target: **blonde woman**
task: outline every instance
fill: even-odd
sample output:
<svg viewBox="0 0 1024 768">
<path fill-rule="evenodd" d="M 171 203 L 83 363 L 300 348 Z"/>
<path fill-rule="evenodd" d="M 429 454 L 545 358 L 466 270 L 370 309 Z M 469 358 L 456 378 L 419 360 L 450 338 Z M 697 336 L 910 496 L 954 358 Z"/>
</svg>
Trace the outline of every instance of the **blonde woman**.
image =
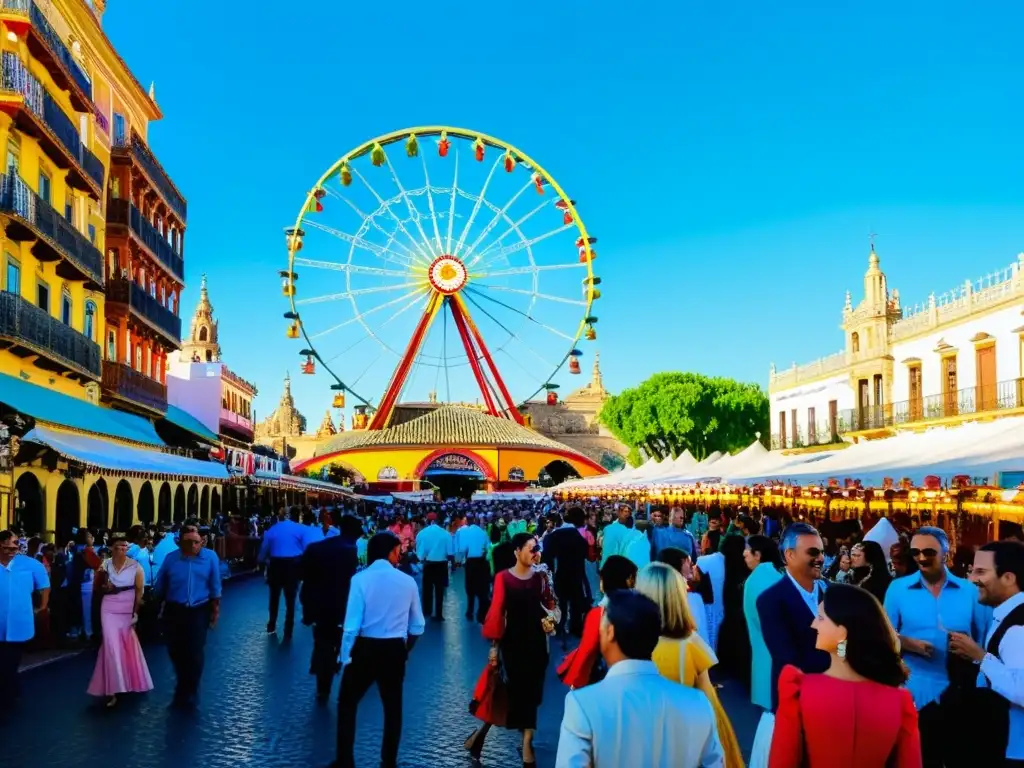
<svg viewBox="0 0 1024 768">
<path fill-rule="evenodd" d="M 662 619 L 661 637 L 651 659 L 663 677 L 700 690 L 708 697 L 716 713 L 717 729 L 723 748 L 726 768 L 744 768 L 743 758 L 733 729 L 710 680 L 709 669 L 718 662 L 714 653 L 696 632 L 696 626 L 689 608 L 686 583 L 680 574 L 669 565 L 662 563 L 651 563 L 640 570 L 636 580 L 636 590 L 653 600 L 659 607 Z"/>
</svg>

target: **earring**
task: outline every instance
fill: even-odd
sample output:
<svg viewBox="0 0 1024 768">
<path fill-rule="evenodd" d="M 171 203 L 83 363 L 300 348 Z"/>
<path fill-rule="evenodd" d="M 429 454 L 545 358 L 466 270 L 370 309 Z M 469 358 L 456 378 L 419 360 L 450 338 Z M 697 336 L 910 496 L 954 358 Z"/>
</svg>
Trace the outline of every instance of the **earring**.
<svg viewBox="0 0 1024 768">
<path fill-rule="evenodd" d="M 837 654 L 840 659 L 845 659 L 847 650 L 847 641 L 844 639 L 838 643 L 837 648 Z"/>
</svg>

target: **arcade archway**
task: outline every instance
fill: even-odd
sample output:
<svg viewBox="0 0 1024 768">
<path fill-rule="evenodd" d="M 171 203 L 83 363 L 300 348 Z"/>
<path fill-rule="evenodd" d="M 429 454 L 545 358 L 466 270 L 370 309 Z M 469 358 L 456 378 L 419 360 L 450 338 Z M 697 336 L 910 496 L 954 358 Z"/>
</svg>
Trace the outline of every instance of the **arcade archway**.
<svg viewBox="0 0 1024 768">
<path fill-rule="evenodd" d="M 134 498 L 130 484 L 127 480 L 122 479 L 117 483 L 114 499 L 114 510 L 112 526 L 113 530 L 122 533 L 126 533 L 134 523 Z"/>
<path fill-rule="evenodd" d="M 87 528 L 97 531 L 108 528 L 108 489 L 105 480 L 101 478 L 96 481 L 89 489 L 87 496 Z"/>
<path fill-rule="evenodd" d="M 486 481 L 493 478 L 493 471 L 483 458 L 471 452 L 465 451 L 436 451 L 421 462 L 416 474 L 418 479 L 425 480 L 435 485 L 443 499 L 453 498 L 470 499 L 474 491 L 480 490 Z"/>
<path fill-rule="evenodd" d="M 157 508 L 158 522 L 162 525 L 169 525 L 172 521 L 172 496 L 169 483 L 165 482 L 161 484 L 158 496 L 158 503 Z"/>
<path fill-rule="evenodd" d="M 154 522 L 154 514 L 155 508 L 153 488 L 150 481 L 144 482 L 139 491 L 138 506 L 138 519 L 140 524 L 148 526 Z"/>
<path fill-rule="evenodd" d="M 538 475 L 538 483 L 543 487 L 551 487 L 557 485 L 570 479 L 576 479 L 580 477 L 579 473 L 572 465 L 561 459 L 550 462 L 541 469 Z"/>
<path fill-rule="evenodd" d="M 199 517 L 199 502 L 198 489 L 197 485 L 193 483 L 189 488 L 187 495 L 187 519 L 194 519 Z"/>
<path fill-rule="evenodd" d="M 42 533 L 45 527 L 43 490 L 37 478 L 30 472 L 25 472 L 17 481 L 15 487 L 18 502 L 14 516 L 15 524 L 31 536 Z"/>
<path fill-rule="evenodd" d="M 183 485 L 178 485 L 174 493 L 173 520 L 176 523 L 184 522 L 186 518 L 186 495 Z"/>
<path fill-rule="evenodd" d="M 81 504 L 79 490 L 73 481 L 65 479 L 58 488 L 56 502 L 55 534 L 57 543 L 64 543 L 74 538 L 74 531 L 81 526 Z"/>
<path fill-rule="evenodd" d="M 210 520 L 210 501 L 209 486 L 203 486 L 200 496 L 200 518 L 204 520 Z"/>
</svg>

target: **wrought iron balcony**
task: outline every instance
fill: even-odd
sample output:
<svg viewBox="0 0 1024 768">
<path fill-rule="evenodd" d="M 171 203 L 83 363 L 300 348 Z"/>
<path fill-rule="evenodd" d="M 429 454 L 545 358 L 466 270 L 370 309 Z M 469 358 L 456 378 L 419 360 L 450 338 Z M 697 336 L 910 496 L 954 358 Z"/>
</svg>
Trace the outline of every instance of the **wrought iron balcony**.
<svg viewBox="0 0 1024 768">
<path fill-rule="evenodd" d="M 60 276 L 73 280 L 85 280 L 88 286 L 103 287 L 104 258 L 95 246 L 47 202 L 41 198 L 16 174 L 0 175 L 0 213 L 7 216 L 6 233 L 10 239 L 21 242 L 34 240 L 33 253 L 42 261 L 60 261 L 56 271 Z"/>
<path fill-rule="evenodd" d="M 122 363 L 107 361 L 102 363 L 102 387 L 106 394 L 113 397 L 131 401 L 162 413 L 167 410 L 167 393 L 165 385 L 145 375 Z"/>
<path fill-rule="evenodd" d="M 118 278 L 108 282 L 106 290 L 107 303 L 111 302 L 128 305 L 132 313 L 163 335 L 169 345 L 176 349 L 180 347 L 181 320 L 174 312 L 161 305 L 157 300 L 134 282 Z"/>
<path fill-rule="evenodd" d="M 136 237 L 163 266 L 172 275 L 180 281 L 184 280 L 183 258 L 175 253 L 172 247 L 153 225 L 141 215 L 140 211 L 126 199 L 108 199 L 107 214 L 107 223 L 129 227 Z"/>
<path fill-rule="evenodd" d="M 38 365 L 53 370 L 75 372 L 84 379 L 99 379 L 101 375 L 101 356 L 98 344 L 20 296 L 6 291 L 0 291 L 0 337 L 5 345 L 20 356 L 39 355 Z"/>
<path fill-rule="evenodd" d="M 877 430 L 959 416 L 968 416 L 1024 407 L 1024 379 L 1018 378 L 983 387 L 971 387 L 912 400 L 863 407 L 859 409 L 849 409 L 843 412 L 844 431 Z"/>
<path fill-rule="evenodd" d="M 12 115 L 19 129 L 37 139 L 48 156 L 61 168 L 69 170 L 68 181 L 71 186 L 83 190 L 98 200 L 103 189 L 104 169 L 101 161 L 85 146 L 75 125 L 44 87 L 30 72 L 18 56 L 12 52 L 4 52 L 2 56 L 2 71 L 0 75 L 0 108 Z"/>
<path fill-rule="evenodd" d="M 234 413 L 228 409 L 222 407 L 220 414 L 220 423 L 222 427 L 226 427 L 241 434 L 246 437 L 251 438 L 253 434 L 253 427 L 252 423 L 248 418 Z"/>
<path fill-rule="evenodd" d="M 187 222 L 187 203 L 154 156 L 147 145 L 133 129 L 129 136 L 114 136 L 112 151 L 113 155 L 129 156 L 140 166 L 152 184 L 183 224 Z"/>
<path fill-rule="evenodd" d="M 38 6 L 33 0 L 0 0 L 0 11 L 9 30 L 19 35 L 24 34 L 32 56 L 44 65 L 60 89 L 68 91 L 75 111 L 93 113 L 92 88 L 90 78 Z"/>
</svg>

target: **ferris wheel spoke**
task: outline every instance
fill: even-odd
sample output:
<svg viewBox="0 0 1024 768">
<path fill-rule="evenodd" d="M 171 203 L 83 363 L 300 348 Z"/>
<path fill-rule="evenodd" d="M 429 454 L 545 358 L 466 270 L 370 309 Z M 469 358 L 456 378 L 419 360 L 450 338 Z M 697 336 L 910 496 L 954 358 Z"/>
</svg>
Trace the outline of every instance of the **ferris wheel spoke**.
<svg viewBox="0 0 1024 768">
<path fill-rule="evenodd" d="M 341 240 L 371 253 L 382 260 L 389 261 L 396 261 L 392 258 L 387 258 L 387 254 L 401 257 L 384 246 L 369 242 L 358 235 L 353 235 L 317 221 L 310 218 L 303 221 L 305 226 L 323 231 Z M 411 265 L 410 261 L 403 260 L 399 262 Z"/>
<path fill-rule="evenodd" d="M 476 261 L 489 253 L 495 248 L 501 248 L 502 241 L 511 234 L 516 233 L 521 235 L 520 227 L 538 213 L 551 205 L 550 201 L 544 201 L 516 221 L 511 223 L 508 229 L 485 247 L 477 256 Z"/>
<path fill-rule="evenodd" d="M 416 255 L 406 246 L 396 239 L 397 228 L 393 231 L 389 231 L 383 228 L 377 220 L 378 216 L 384 213 L 385 209 L 384 205 L 380 205 L 372 214 L 367 214 L 348 198 L 335 192 L 331 188 L 326 188 L 329 195 L 340 200 L 349 206 L 353 211 L 363 222 L 357 234 L 361 237 L 366 234 L 371 226 L 389 239 L 386 248 L 390 251 L 391 246 L 403 252 L 397 255 L 411 266 L 416 259 Z M 384 259 L 390 261 L 394 259 Z"/>
<path fill-rule="evenodd" d="M 424 266 L 429 265 L 431 259 L 427 254 L 423 252 L 422 248 L 418 241 L 413 237 L 405 227 L 401 219 L 395 214 L 390 205 L 376 190 L 362 174 L 356 168 L 352 168 L 351 172 L 359 178 L 378 202 L 383 209 L 395 222 L 397 226 L 409 240 L 412 245 L 412 249 L 417 252 L 416 257 L 417 261 L 422 261 Z"/>
<path fill-rule="evenodd" d="M 529 313 L 507 304 L 493 297 L 487 295 L 483 293 L 467 287 L 465 292 L 475 294 L 506 309 L 524 317 L 537 326 L 571 342 L 575 341 L 574 337 L 555 328 L 547 325 L 538 320 Z"/>
<path fill-rule="evenodd" d="M 453 228 L 455 216 L 456 201 L 458 194 L 458 180 L 459 154 L 456 148 L 454 166 L 454 173 L 449 206 L 445 253 L 452 253 Z"/>
<path fill-rule="evenodd" d="M 425 298 L 425 289 L 420 289 L 406 294 L 397 298 L 374 307 L 322 332 L 310 336 L 310 340 L 322 337 L 334 331 L 358 322 L 363 322 L 365 318 L 382 310 L 396 305 L 411 298 L 406 305 L 393 314 L 378 327 L 379 330 L 407 310 L 413 307 Z M 329 359 L 333 360 L 348 351 L 347 349 Z M 368 335 L 361 337 L 361 341 L 372 336 Z"/>
<path fill-rule="evenodd" d="M 502 156 L 498 155 L 486 178 L 469 217 L 460 235 L 458 243 L 455 249 L 455 255 L 461 253 L 467 234 L 471 229 L 483 201 L 486 196 L 486 192 L 492 179 L 494 174 L 502 160 Z"/>
<path fill-rule="evenodd" d="M 350 382 L 350 386 L 355 387 L 359 382 L 381 359 L 386 354 L 386 350 L 382 349 L 369 365 L 365 367 L 358 377 Z"/>
<path fill-rule="evenodd" d="M 498 259 L 506 257 L 521 250 L 529 248 L 543 241 L 568 230 L 574 227 L 574 224 L 563 224 L 562 226 L 532 238 L 520 241 L 506 247 L 502 246 L 497 255 L 484 262 L 483 267 L 495 263 Z"/>
<path fill-rule="evenodd" d="M 517 342 L 528 352 L 545 366 L 545 369 L 553 371 L 560 367 L 553 364 L 534 350 L 532 346 L 523 341 L 518 335 L 512 335 L 511 339 Z M 503 347 L 499 350 L 512 358 L 512 354 Z"/>
<path fill-rule="evenodd" d="M 586 301 L 566 298 L 548 294 L 537 293 L 531 290 L 482 284 L 478 282 L 474 285 L 479 288 L 531 296 L 540 299 L 561 303 L 579 306 L 586 306 Z"/>
<path fill-rule="evenodd" d="M 358 289 L 344 292 L 311 297 L 300 299 L 295 302 L 298 305 L 305 305 L 352 298 L 356 296 L 370 294 L 386 292 L 419 286 L 420 282 L 409 282 L 397 284 Z"/>
<path fill-rule="evenodd" d="M 526 374 L 527 374 L 532 381 L 539 382 L 543 387 L 543 382 L 540 378 L 536 376 L 536 373 L 523 364 L 521 360 L 502 346 L 495 351 L 504 355 Z M 554 371 L 555 367 L 538 355 L 535 356 L 549 369 Z M 513 339 L 518 338 L 513 335 Z"/>
<path fill-rule="evenodd" d="M 469 247 L 463 257 L 467 267 L 471 267 L 479 261 L 479 256 L 475 255 L 475 251 L 479 245 L 502 219 L 510 208 L 526 190 L 534 186 L 534 182 L 530 180 L 511 197 L 508 201 L 500 210 L 496 211 L 494 216 L 488 223 L 480 234 Z M 469 257 L 472 253 L 474 256 L 471 260 Z"/>
<path fill-rule="evenodd" d="M 531 274 L 542 271 L 573 269 L 585 269 L 587 264 L 577 262 L 575 263 L 553 265 L 532 265 L 505 269 L 482 273 L 475 273 L 475 276 L 491 278 L 492 277 L 501 277 L 525 274 Z"/>
<path fill-rule="evenodd" d="M 392 177 L 393 181 L 398 189 L 401 197 L 405 203 L 410 216 L 414 223 L 430 256 L 430 262 L 440 254 L 435 252 L 431 241 L 424 230 L 421 221 L 421 216 L 419 210 L 414 206 L 408 193 L 402 184 L 395 170 L 390 158 L 385 158 Z M 429 196 L 429 180 L 427 180 L 427 191 Z"/>
<path fill-rule="evenodd" d="M 377 267 L 371 267 L 348 263 L 322 261 L 299 257 L 295 257 L 295 265 L 346 272 L 354 274 L 362 274 L 378 276 L 397 277 L 408 278 L 410 274 L 406 271 L 390 270 Z"/>
<path fill-rule="evenodd" d="M 425 153 L 420 155 L 424 176 L 425 186 L 430 214 L 438 253 L 443 253 L 443 249 L 441 237 L 438 225 L 438 219 L 434 204 L 432 189 L 430 182 Z"/>
</svg>

